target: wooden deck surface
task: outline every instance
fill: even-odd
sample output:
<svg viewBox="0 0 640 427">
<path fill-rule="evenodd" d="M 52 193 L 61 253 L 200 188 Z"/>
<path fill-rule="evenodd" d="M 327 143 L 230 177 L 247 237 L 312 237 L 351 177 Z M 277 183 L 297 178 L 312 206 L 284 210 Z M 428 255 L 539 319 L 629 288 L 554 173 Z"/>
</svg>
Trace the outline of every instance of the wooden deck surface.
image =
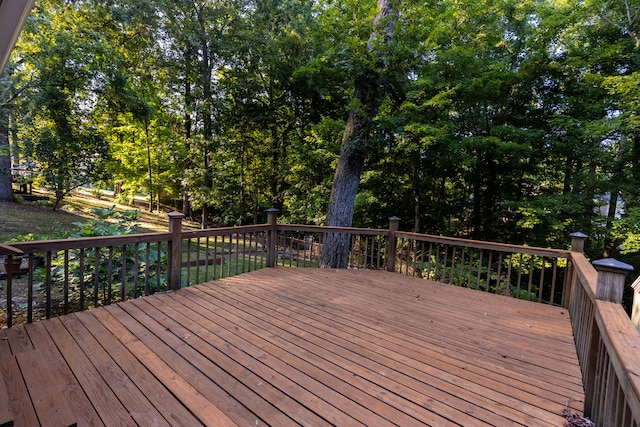
<svg viewBox="0 0 640 427">
<path fill-rule="evenodd" d="M 207 284 L 0 331 L 0 412 L 8 406 L 17 426 L 58 425 L 62 424 L 123 426 L 132 425 L 287 426 L 291 425 L 384 426 L 388 425 L 477 426 L 564 426 L 560 413 L 568 401 L 573 409 L 581 411 L 583 392 L 567 310 L 379 271 L 278 268 L 253 272 Z"/>
</svg>

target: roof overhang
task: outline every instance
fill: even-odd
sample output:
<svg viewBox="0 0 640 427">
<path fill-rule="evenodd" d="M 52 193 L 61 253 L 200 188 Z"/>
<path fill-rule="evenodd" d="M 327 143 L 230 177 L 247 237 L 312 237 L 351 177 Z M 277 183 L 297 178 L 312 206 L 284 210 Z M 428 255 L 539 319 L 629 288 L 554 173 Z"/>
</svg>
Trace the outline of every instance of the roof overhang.
<svg viewBox="0 0 640 427">
<path fill-rule="evenodd" d="M 24 24 L 29 15 L 34 4 L 35 0 L 0 0 L 0 75 L 2 74 L 21 31 Z"/>
</svg>

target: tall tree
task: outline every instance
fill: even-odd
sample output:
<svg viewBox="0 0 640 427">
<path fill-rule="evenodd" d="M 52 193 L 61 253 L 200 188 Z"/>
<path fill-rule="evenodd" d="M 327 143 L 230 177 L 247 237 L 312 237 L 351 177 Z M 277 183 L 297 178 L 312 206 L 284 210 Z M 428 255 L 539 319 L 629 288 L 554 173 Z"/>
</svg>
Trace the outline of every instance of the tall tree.
<svg viewBox="0 0 640 427">
<path fill-rule="evenodd" d="M 386 92 L 381 70 L 385 65 L 385 56 L 382 47 L 392 42 L 397 1 L 391 0 L 378 0 L 378 9 L 373 21 L 372 30 L 362 52 L 362 58 L 355 63 L 353 83 L 354 87 L 349 114 L 342 139 L 340 156 L 335 171 L 325 225 L 348 227 L 352 225 L 354 206 L 361 176 L 364 168 L 369 142 L 374 130 L 374 122 L 377 112 L 385 97 Z M 347 242 L 341 234 L 328 234 L 323 247 L 323 262 L 325 267 L 344 267 L 346 263 Z"/>
<path fill-rule="evenodd" d="M 11 167 L 11 155 L 9 141 L 9 137 L 8 120 L 9 116 L 8 109 L 10 103 L 7 85 L 7 79 L 0 76 L 0 201 L 12 201 L 13 197 Z"/>
<path fill-rule="evenodd" d="M 384 86 L 380 69 L 384 64 L 384 56 L 376 50 L 381 44 L 389 43 L 393 36 L 394 20 L 394 8 L 400 7 L 393 0 L 378 0 L 378 11 L 373 21 L 373 30 L 366 44 L 366 50 L 361 61 L 355 69 L 353 98 L 351 102 L 351 107 L 342 140 L 340 157 L 335 172 L 327 214 L 326 224 L 330 226 L 351 226 L 353 217 L 353 210 L 361 175 L 364 168 L 369 140 L 372 136 L 374 119 L 384 98 Z"/>
<path fill-rule="evenodd" d="M 102 177 L 109 154 L 105 140 L 88 118 L 92 103 L 91 82 L 96 76 L 95 64 L 88 63 L 86 57 L 96 57 L 96 49 L 101 41 L 79 31 L 78 21 L 83 21 L 75 6 L 61 1 L 52 0 L 39 3 L 20 42 L 21 64 L 32 76 L 33 82 L 27 102 L 32 113 L 24 116 L 19 134 L 24 142 L 25 154 L 37 162 L 37 171 L 45 186 L 53 191 L 55 198 L 54 210 L 69 191 Z M 65 13 L 52 13 L 56 9 L 63 9 Z"/>
</svg>

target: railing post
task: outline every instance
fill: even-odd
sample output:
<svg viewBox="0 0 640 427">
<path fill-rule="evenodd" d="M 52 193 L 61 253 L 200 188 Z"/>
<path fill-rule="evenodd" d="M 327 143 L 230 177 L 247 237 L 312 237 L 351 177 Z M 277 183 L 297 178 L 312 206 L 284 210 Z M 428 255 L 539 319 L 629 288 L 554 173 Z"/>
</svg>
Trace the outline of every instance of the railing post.
<svg viewBox="0 0 640 427">
<path fill-rule="evenodd" d="M 399 229 L 400 218 L 394 216 L 389 218 L 388 246 L 387 251 L 387 271 L 395 272 L 396 256 L 396 252 L 397 240 L 396 233 Z"/>
<path fill-rule="evenodd" d="M 562 306 L 565 308 L 569 308 L 570 303 L 575 284 L 576 278 L 574 271 L 571 254 L 567 259 L 567 266 L 565 273 L 563 284 L 562 301 Z M 575 232 L 570 234 L 571 240 L 571 252 L 578 252 L 583 253 L 584 251 L 585 242 L 588 236 L 581 232 Z"/>
<path fill-rule="evenodd" d="M 15 258 L 11 255 L 7 255 L 5 259 L 4 264 L 6 276 L 6 287 L 7 285 L 6 294 L 7 299 L 6 314 L 6 319 L 7 327 L 12 327 L 12 305 L 13 301 L 12 288 L 12 280 L 13 274 L 19 271 L 21 262 L 21 258 Z"/>
<path fill-rule="evenodd" d="M 182 247 L 182 219 L 184 218 L 184 214 L 175 211 L 168 214 L 169 220 L 169 231 L 172 235 L 169 244 L 170 245 L 169 250 L 170 255 L 167 275 L 169 278 L 169 288 L 172 290 L 177 290 L 181 288 Z"/>
<path fill-rule="evenodd" d="M 575 232 L 570 234 L 571 240 L 571 251 L 574 252 L 584 252 L 584 250 L 585 242 L 588 236 L 585 234 L 581 232 Z"/>
<path fill-rule="evenodd" d="M 267 267 L 275 267 L 276 263 L 276 257 L 277 223 L 277 219 L 279 212 L 279 210 L 275 208 L 271 208 L 266 210 L 268 217 L 268 223 L 270 226 L 268 230 L 267 245 Z"/>
<path fill-rule="evenodd" d="M 21 258 L 13 258 L 13 256 L 18 255 L 18 256 L 24 253 L 20 250 L 5 244 L 0 244 L 0 255 L 5 255 L 4 264 L 6 276 L 6 287 L 7 285 L 6 294 L 6 321 L 7 327 L 12 327 L 12 305 L 13 301 L 12 288 L 12 282 L 13 274 L 19 271 L 21 262 Z"/>
<path fill-rule="evenodd" d="M 614 302 L 620 304 L 622 303 L 623 293 L 626 274 L 634 269 L 632 266 L 612 258 L 597 260 L 592 263 L 598 273 L 597 277 L 596 298 L 602 300 Z"/>
</svg>

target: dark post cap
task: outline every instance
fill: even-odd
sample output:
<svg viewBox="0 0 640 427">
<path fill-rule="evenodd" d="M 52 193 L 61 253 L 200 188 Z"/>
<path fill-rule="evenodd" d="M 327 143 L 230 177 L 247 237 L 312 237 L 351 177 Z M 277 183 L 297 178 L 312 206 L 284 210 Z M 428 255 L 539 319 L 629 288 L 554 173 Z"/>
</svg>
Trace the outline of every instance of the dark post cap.
<svg viewBox="0 0 640 427">
<path fill-rule="evenodd" d="M 592 263 L 596 269 L 606 269 L 615 270 L 632 271 L 634 270 L 633 266 L 617 260 L 613 258 L 607 258 L 594 261 Z"/>
</svg>

